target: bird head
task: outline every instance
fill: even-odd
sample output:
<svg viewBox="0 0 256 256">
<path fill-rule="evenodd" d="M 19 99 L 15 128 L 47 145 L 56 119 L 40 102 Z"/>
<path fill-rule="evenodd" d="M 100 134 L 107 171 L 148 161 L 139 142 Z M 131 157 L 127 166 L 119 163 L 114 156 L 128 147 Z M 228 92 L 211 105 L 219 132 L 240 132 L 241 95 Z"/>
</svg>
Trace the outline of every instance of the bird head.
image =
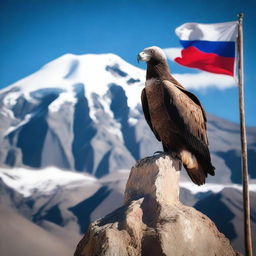
<svg viewBox="0 0 256 256">
<path fill-rule="evenodd" d="M 166 55 L 165 55 L 163 50 L 160 48 L 156 46 L 152 46 L 152 47 L 145 48 L 143 51 L 138 54 L 137 58 L 138 62 L 140 61 L 151 62 L 149 61 L 160 62 L 165 62 L 166 60 Z"/>
</svg>

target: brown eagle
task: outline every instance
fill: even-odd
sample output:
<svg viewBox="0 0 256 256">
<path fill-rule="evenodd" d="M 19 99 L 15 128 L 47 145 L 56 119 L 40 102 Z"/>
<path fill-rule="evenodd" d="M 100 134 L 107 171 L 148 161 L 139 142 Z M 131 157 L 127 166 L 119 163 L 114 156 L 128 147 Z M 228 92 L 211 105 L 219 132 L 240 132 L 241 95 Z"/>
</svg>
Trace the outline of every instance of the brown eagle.
<svg viewBox="0 0 256 256">
<path fill-rule="evenodd" d="M 141 94 L 142 106 L 145 118 L 147 122 L 157 139 L 162 142 L 164 152 L 175 154 L 181 160 L 191 179 L 195 184 L 200 185 L 204 184 L 208 173 L 214 176 L 214 168 L 212 164 L 208 146 L 208 141 L 206 129 L 206 114 L 200 102 L 196 96 L 187 90 L 177 81 L 173 77 L 170 73 L 165 54 L 161 48 L 154 46 L 144 49 L 138 56 L 138 61 L 143 61 L 147 62 L 146 82 Z"/>
</svg>

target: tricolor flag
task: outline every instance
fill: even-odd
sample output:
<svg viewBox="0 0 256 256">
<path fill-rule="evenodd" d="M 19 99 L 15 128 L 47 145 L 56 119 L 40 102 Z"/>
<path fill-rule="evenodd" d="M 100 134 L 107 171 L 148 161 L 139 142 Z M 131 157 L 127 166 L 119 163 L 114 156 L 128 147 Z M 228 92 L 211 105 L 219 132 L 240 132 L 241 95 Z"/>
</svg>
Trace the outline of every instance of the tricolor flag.
<svg viewBox="0 0 256 256">
<path fill-rule="evenodd" d="M 181 52 L 181 56 L 174 59 L 177 63 L 185 66 L 219 74 L 224 74 L 234 76 L 236 45 L 238 30 L 238 23 L 236 22 L 230 22 L 210 24 L 190 23 L 186 23 L 178 27 L 175 31 L 180 40 L 180 42 L 184 49 Z"/>
</svg>

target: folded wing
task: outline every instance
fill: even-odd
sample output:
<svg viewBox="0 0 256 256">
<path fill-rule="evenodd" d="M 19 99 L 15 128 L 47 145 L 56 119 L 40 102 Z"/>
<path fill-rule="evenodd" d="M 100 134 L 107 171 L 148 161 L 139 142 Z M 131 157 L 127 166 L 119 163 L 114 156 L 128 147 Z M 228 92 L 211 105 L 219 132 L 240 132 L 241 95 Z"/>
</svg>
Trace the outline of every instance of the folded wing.
<svg viewBox="0 0 256 256">
<path fill-rule="evenodd" d="M 164 91 L 164 100 L 170 119 L 175 123 L 178 128 L 178 132 L 183 138 L 186 143 L 186 146 L 200 158 L 204 165 L 204 170 L 214 176 L 214 168 L 211 164 L 210 154 L 208 147 L 208 140 L 206 130 L 206 120 L 205 113 L 196 96 L 191 93 L 186 94 L 186 91 L 179 88 L 172 84 L 170 81 L 164 80 L 162 83 L 162 87 Z"/>
<path fill-rule="evenodd" d="M 153 128 L 150 115 L 149 110 L 147 98 L 145 88 L 142 90 L 141 97 L 142 107 L 144 114 L 145 118 L 147 122 L 154 134 L 156 138 L 160 141 L 160 138 L 158 134 L 154 128 Z"/>
</svg>

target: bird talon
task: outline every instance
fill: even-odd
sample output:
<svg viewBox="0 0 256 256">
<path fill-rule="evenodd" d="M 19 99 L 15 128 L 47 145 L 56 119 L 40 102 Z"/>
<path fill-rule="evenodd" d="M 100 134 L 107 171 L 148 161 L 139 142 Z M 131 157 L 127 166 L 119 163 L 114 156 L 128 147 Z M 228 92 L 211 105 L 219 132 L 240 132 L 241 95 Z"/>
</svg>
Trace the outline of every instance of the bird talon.
<svg viewBox="0 0 256 256">
<path fill-rule="evenodd" d="M 181 161 L 181 159 L 179 155 L 175 153 L 172 152 L 171 155 L 175 160 L 177 160 Z"/>
<path fill-rule="evenodd" d="M 171 157 L 175 160 L 178 161 L 179 165 L 179 169 L 181 170 L 182 166 L 182 161 L 180 157 L 177 153 L 173 152 L 168 152 Z"/>
</svg>

